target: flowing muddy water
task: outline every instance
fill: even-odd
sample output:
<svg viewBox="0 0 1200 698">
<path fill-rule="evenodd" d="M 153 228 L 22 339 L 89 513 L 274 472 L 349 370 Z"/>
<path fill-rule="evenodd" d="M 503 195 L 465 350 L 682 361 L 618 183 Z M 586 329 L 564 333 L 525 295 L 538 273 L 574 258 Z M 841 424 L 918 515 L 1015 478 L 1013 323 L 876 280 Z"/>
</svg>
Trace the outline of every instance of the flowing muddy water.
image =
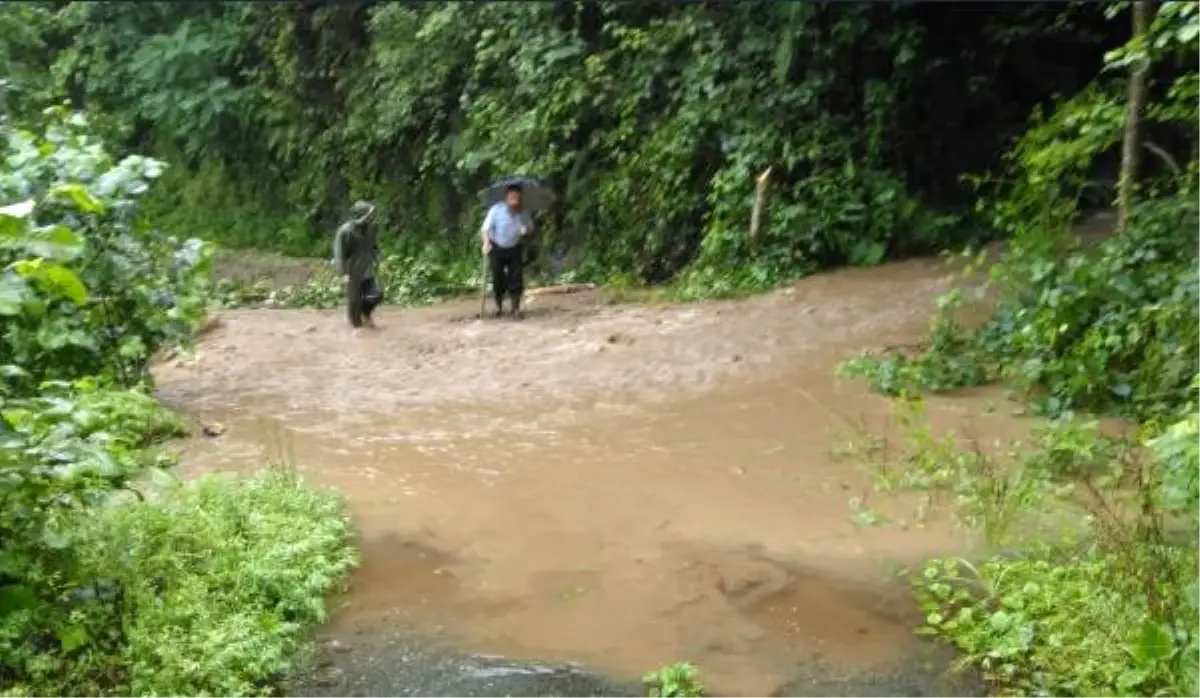
<svg viewBox="0 0 1200 698">
<path fill-rule="evenodd" d="M 926 327 L 933 300 L 955 277 L 942 263 L 922 259 L 871 270 L 851 270 L 806 279 L 792 288 L 748 301 L 687 305 L 619 306 L 592 293 L 534 298 L 525 322 L 474 319 L 479 305 L 466 301 L 417 310 L 382 309 L 379 332 L 353 335 L 337 311 L 231 310 L 191 356 L 156 369 L 162 397 L 206 422 L 225 426 L 222 436 L 185 444 L 183 472 L 257 469 L 269 458 L 286 454 L 310 480 L 342 491 L 358 527 L 363 559 L 330 629 L 345 638 L 402 626 L 437 634 L 470 651 L 582 663 L 624 678 L 681 658 L 698 663 L 710 688 L 721 693 L 764 695 L 796 679 L 798 666 L 813 660 L 846 672 L 911 663 L 922 657 L 911 594 L 894 576 L 895 567 L 934 554 L 967 550 L 972 542 L 946 525 L 859 527 L 848 501 L 857 496 L 901 519 L 911 514 L 911 503 L 879 501 L 855 465 L 835 458 L 832 451 L 861 424 L 885 432 L 887 402 L 833 378 L 835 363 L 861 349 L 914 341 Z M 982 415 L 980 397 L 931 400 L 930 419 L 990 436 L 1017 433 L 1021 425 L 1003 414 Z"/>
</svg>

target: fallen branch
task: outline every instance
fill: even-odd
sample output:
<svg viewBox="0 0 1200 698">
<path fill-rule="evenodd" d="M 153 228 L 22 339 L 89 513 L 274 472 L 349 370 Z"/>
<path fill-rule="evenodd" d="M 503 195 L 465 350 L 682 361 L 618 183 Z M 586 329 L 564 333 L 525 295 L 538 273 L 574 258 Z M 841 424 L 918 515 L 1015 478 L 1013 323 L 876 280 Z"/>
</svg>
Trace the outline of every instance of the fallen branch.
<svg viewBox="0 0 1200 698">
<path fill-rule="evenodd" d="M 589 290 L 594 290 L 597 284 L 589 283 L 563 283 L 531 289 L 525 294 L 529 296 L 558 295 L 576 293 Z"/>
</svg>

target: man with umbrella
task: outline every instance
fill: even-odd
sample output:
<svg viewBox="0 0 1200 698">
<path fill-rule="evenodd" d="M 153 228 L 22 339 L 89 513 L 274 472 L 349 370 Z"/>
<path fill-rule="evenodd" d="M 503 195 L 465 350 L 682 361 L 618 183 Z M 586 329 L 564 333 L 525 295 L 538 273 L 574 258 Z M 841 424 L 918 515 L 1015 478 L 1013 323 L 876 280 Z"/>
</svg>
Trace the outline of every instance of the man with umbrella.
<svg viewBox="0 0 1200 698">
<path fill-rule="evenodd" d="M 544 207 L 552 201 L 552 194 L 537 180 L 525 177 L 510 177 L 495 184 L 479 193 L 485 204 L 490 204 L 480 230 L 483 253 L 487 256 L 492 278 L 492 289 L 498 318 L 503 312 L 503 298 L 507 294 L 510 300 L 512 317 L 521 318 L 521 301 L 524 289 L 524 257 L 523 240 L 534 230 L 530 212 Z"/>
<path fill-rule="evenodd" d="M 382 293 L 375 281 L 375 266 L 378 256 L 377 233 L 374 223 L 375 205 L 365 201 L 358 201 L 351 207 L 348 219 L 337 229 L 334 240 L 334 268 L 342 282 L 346 295 L 348 318 L 353 327 L 358 328 L 364 325 L 373 329 L 372 313 L 382 300 Z"/>
</svg>

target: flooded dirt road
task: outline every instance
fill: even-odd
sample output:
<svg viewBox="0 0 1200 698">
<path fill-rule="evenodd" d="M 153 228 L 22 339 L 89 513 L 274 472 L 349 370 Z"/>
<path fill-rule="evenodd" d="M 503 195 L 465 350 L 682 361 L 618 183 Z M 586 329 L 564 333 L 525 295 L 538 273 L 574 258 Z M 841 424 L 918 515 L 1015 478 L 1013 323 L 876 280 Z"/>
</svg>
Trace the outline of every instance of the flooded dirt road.
<svg viewBox="0 0 1200 698">
<path fill-rule="evenodd" d="M 346 637 L 402 626 L 439 634 L 467 651 L 586 664 L 626 679 L 677 659 L 696 661 L 712 691 L 763 696 L 796 679 L 798 666 L 815 660 L 847 672 L 908 663 L 920 654 L 911 595 L 893 575 L 897 566 L 934 554 L 965 550 L 972 543 L 947 525 L 860 527 L 851 519 L 850 498 L 859 497 L 901 519 L 911 515 L 910 503 L 878 501 L 857 467 L 832 455 L 858 423 L 885 432 L 887 402 L 832 377 L 836 363 L 863 348 L 911 342 L 925 329 L 935 298 L 955 277 L 938 261 L 919 260 L 871 270 L 850 270 L 807 279 L 789 289 L 747 301 L 686 305 L 611 306 L 597 293 L 536 297 L 524 322 L 476 319 L 477 301 L 379 313 L 380 331 L 353 335 L 339 311 L 249 310 L 226 312 L 190 358 L 169 362 L 155 370 L 163 399 L 204 421 L 225 426 L 222 436 L 185 445 L 184 473 L 256 469 L 271 457 L 290 457 L 309 480 L 344 492 L 359 531 L 363 560 L 331 628 Z M 978 398 L 932 400 L 931 419 L 991 435 L 1019 428 L 1001 414 L 982 416 Z"/>
</svg>

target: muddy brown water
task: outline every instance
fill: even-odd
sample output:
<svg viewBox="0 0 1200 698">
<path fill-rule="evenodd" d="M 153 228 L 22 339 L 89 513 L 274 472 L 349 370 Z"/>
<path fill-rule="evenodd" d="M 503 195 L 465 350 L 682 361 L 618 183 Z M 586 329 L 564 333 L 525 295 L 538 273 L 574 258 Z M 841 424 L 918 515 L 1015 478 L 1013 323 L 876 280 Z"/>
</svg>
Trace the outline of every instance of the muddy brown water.
<svg viewBox="0 0 1200 698">
<path fill-rule="evenodd" d="M 900 519 L 912 512 L 911 502 L 879 500 L 857 467 L 833 454 L 859 423 L 886 432 L 888 403 L 832 376 L 836 363 L 862 349 L 915 341 L 926 327 L 934 300 L 956 277 L 938 261 L 918 260 L 870 270 L 850 270 L 806 279 L 791 288 L 752 300 L 690 305 L 609 305 L 596 293 L 536 298 L 525 321 L 476 320 L 477 302 L 465 301 L 416 310 L 382 309 L 377 332 L 351 333 L 341 313 L 292 310 L 229 311 L 191 356 L 155 370 L 163 399 L 226 431 L 184 445 L 183 472 L 250 471 L 281 455 L 292 460 L 308 480 L 343 492 L 357 525 L 363 560 L 336 612 L 331 631 L 349 636 L 375 628 L 409 626 L 442 634 L 470 651 L 582 663 L 631 678 L 664 663 L 685 659 L 700 664 L 707 684 L 722 694 L 764 695 L 793 679 L 797 661 L 813 658 L 852 670 L 905 662 L 921 647 L 912 631 L 919 617 L 896 568 L 931 555 L 969 550 L 973 541 L 943 521 L 901 528 L 856 526 L 848 501 L 857 496 Z M 1018 434 L 1023 427 L 1003 409 L 985 417 L 979 395 L 932 400 L 931 420 L 991 437 Z"/>
</svg>

